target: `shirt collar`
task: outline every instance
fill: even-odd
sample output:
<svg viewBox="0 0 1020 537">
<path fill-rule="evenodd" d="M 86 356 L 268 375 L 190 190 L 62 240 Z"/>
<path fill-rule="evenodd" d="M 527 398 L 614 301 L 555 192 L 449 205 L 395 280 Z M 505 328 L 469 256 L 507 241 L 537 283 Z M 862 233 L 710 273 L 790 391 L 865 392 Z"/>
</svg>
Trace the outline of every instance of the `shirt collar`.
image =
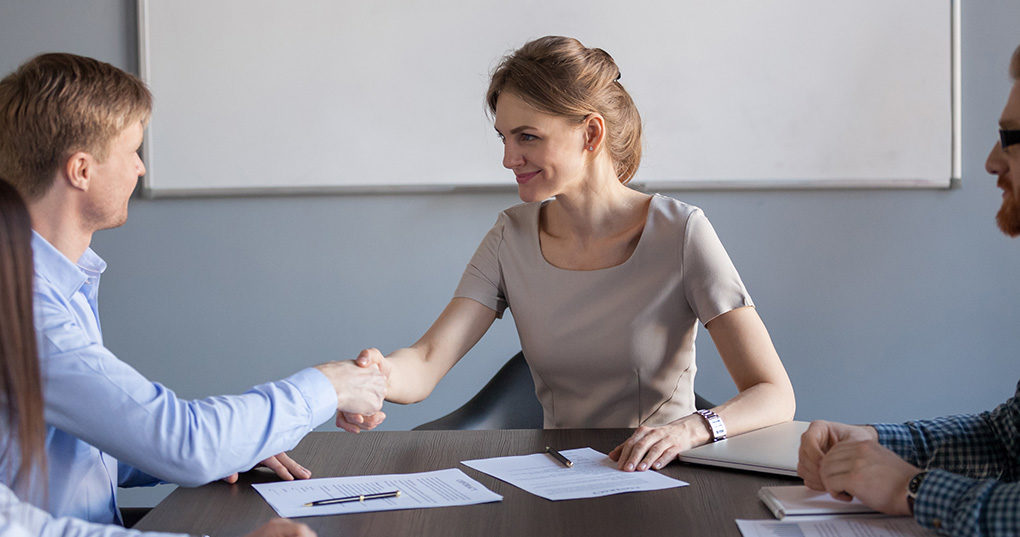
<svg viewBox="0 0 1020 537">
<path fill-rule="evenodd" d="M 35 272 L 54 286 L 64 297 L 69 299 L 74 294 L 86 283 L 97 283 L 101 274 L 106 269 L 107 263 L 90 248 L 86 250 L 76 265 L 39 234 L 33 230 L 32 235 L 32 243 L 34 266 Z"/>
</svg>

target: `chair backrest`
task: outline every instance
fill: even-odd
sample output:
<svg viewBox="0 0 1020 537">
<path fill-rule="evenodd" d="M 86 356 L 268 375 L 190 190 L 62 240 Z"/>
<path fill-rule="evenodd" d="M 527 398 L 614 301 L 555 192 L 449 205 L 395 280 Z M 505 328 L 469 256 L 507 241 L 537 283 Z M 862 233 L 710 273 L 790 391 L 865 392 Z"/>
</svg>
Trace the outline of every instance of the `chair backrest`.
<svg viewBox="0 0 1020 537">
<path fill-rule="evenodd" d="M 534 382 L 522 351 L 509 360 L 475 396 L 455 411 L 437 419 L 418 426 L 413 430 L 467 430 L 490 429 L 538 429 L 543 427 L 543 409 L 536 396 Z M 695 393 L 695 405 L 697 409 L 712 408 L 713 404 Z"/>
<path fill-rule="evenodd" d="M 529 368 L 522 352 L 519 352 L 507 362 L 475 396 L 455 411 L 433 421 L 418 426 L 413 430 L 465 430 L 488 429 L 539 429 L 543 427 L 543 409 L 536 396 L 534 383 Z"/>
</svg>

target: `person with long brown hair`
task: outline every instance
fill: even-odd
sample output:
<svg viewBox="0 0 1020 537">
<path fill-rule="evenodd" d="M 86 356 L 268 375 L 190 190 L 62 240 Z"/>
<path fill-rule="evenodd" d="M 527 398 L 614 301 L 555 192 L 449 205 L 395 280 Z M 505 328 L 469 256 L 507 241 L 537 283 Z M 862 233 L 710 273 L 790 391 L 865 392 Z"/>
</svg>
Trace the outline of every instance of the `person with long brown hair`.
<svg viewBox="0 0 1020 537">
<path fill-rule="evenodd" d="M 5 471 L 5 482 L 11 483 L 18 492 L 27 493 L 32 486 L 34 469 L 43 467 L 42 455 L 45 448 L 42 390 L 37 355 L 35 334 L 33 324 L 32 288 L 31 225 L 29 216 L 19 195 L 8 183 L 0 180 L 0 406 L 6 434 L 0 455 L 1 466 Z"/>
<path fill-rule="evenodd" d="M 471 260 L 450 303 L 418 343 L 385 356 L 375 348 L 362 351 L 358 363 L 379 365 L 389 378 L 388 400 L 401 403 L 420 402 L 508 307 L 512 310 L 524 354 L 531 368 L 546 427 L 636 427 L 632 437 L 609 453 L 623 471 L 663 467 L 682 451 L 710 441 L 792 419 L 795 407 L 794 393 L 784 367 L 742 281 L 702 210 L 665 196 L 645 194 L 629 187 L 641 160 L 642 128 L 640 114 L 621 82 L 620 70 L 609 53 L 566 37 L 549 36 L 531 41 L 505 58 L 494 71 L 486 98 L 498 135 L 504 143 L 503 166 L 514 174 L 522 204 L 503 211 Z M 706 326 L 740 394 L 712 409 L 695 412 L 693 387 L 696 369 L 694 343 L 698 321 Z M 355 424 L 363 418 L 344 416 Z"/>
<path fill-rule="evenodd" d="M 20 501 L 18 496 L 45 494 L 45 431 L 43 394 L 33 321 L 31 223 L 25 204 L 16 190 L 0 178 L 0 320 L 0 417 L 3 421 L 3 437 L 0 452 L 0 537 L 28 536 L 51 537 L 70 535 L 83 537 L 182 536 L 178 534 L 136 531 L 113 525 L 96 524 L 70 517 L 57 518 L 29 503 Z M 314 537 L 315 533 L 305 525 L 282 519 L 275 519 L 248 535 L 248 537 Z"/>
</svg>

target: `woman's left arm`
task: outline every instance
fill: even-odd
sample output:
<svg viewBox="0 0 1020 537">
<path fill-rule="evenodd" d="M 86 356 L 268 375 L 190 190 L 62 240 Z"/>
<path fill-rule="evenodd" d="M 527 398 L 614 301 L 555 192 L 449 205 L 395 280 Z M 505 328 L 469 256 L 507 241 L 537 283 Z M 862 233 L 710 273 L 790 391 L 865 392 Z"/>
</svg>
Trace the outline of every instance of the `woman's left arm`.
<svg viewBox="0 0 1020 537">
<path fill-rule="evenodd" d="M 726 367 L 739 391 L 735 397 L 712 409 L 724 422 L 729 436 L 791 420 L 795 411 L 795 399 L 792 385 L 764 324 L 753 307 L 743 307 L 729 311 L 711 320 L 706 326 Z M 628 471 L 662 468 L 681 452 L 711 441 L 711 431 L 705 419 L 695 413 L 665 425 L 653 427 L 645 426 L 639 427 L 630 438 L 611 452 L 608 456 L 619 462 L 619 468 Z"/>
</svg>

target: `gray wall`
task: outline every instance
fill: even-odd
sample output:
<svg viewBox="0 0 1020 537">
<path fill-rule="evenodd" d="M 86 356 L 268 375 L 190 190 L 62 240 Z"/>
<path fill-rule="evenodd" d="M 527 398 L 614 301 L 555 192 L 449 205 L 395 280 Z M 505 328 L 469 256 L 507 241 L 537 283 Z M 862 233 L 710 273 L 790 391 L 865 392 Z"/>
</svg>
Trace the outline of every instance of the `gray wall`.
<svg viewBox="0 0 1020 537">
<path fill-rule="evenodd" d="M 987 409 L 1010 396 L 1020 375 L 1020 333 L 1014 311 L 1020 292 L 1020 244 L 998 233 L 993 221 L 1001 196 L 983 167 L 1010 84 L 1006 71 L 1010 51 L 1019 43 L 1020 2 L 997 0 L 963 4 L 963 187 L 946 191 L 923 190 L 675 192 L 669 194 L 705 208 L 753 295 L 797 390 L 798 419 L 826 418 L 852 422 L 889 421 Z M 246 387 L 328 359 L 353 357 L 365 345 L 391 350 L 415 340 L 447 302 L 464 265 L 499 210 L 518 202 L 514 194 L 384 195 L 164 200 L 133 200 L 127 226 L 96 235 L 94 247 L 111 265 L 104 278 L 101 306 L 107 346 L 145 374 L 189 397 L 244 391 Z M 63 49 L 97 57 L 132 71 L 137 70 L 134 0 L 0 2 L 0 72 L 8 72 L 34 53 Z M 452 410 L 471 396 L 518 347 L 512 321 L 504 320 L 450 373 L 426 402 L 411 406 L 388 405 L 385 429 L 406 429 Z M 702 333 L 697 390 L 717 402 L 736 392 L 707 335 Z M 733 150 L 755 142 L 736 135 Z M 146 497 L 134 495 L 126 503 L 146 503 Z"/>
</svg>

